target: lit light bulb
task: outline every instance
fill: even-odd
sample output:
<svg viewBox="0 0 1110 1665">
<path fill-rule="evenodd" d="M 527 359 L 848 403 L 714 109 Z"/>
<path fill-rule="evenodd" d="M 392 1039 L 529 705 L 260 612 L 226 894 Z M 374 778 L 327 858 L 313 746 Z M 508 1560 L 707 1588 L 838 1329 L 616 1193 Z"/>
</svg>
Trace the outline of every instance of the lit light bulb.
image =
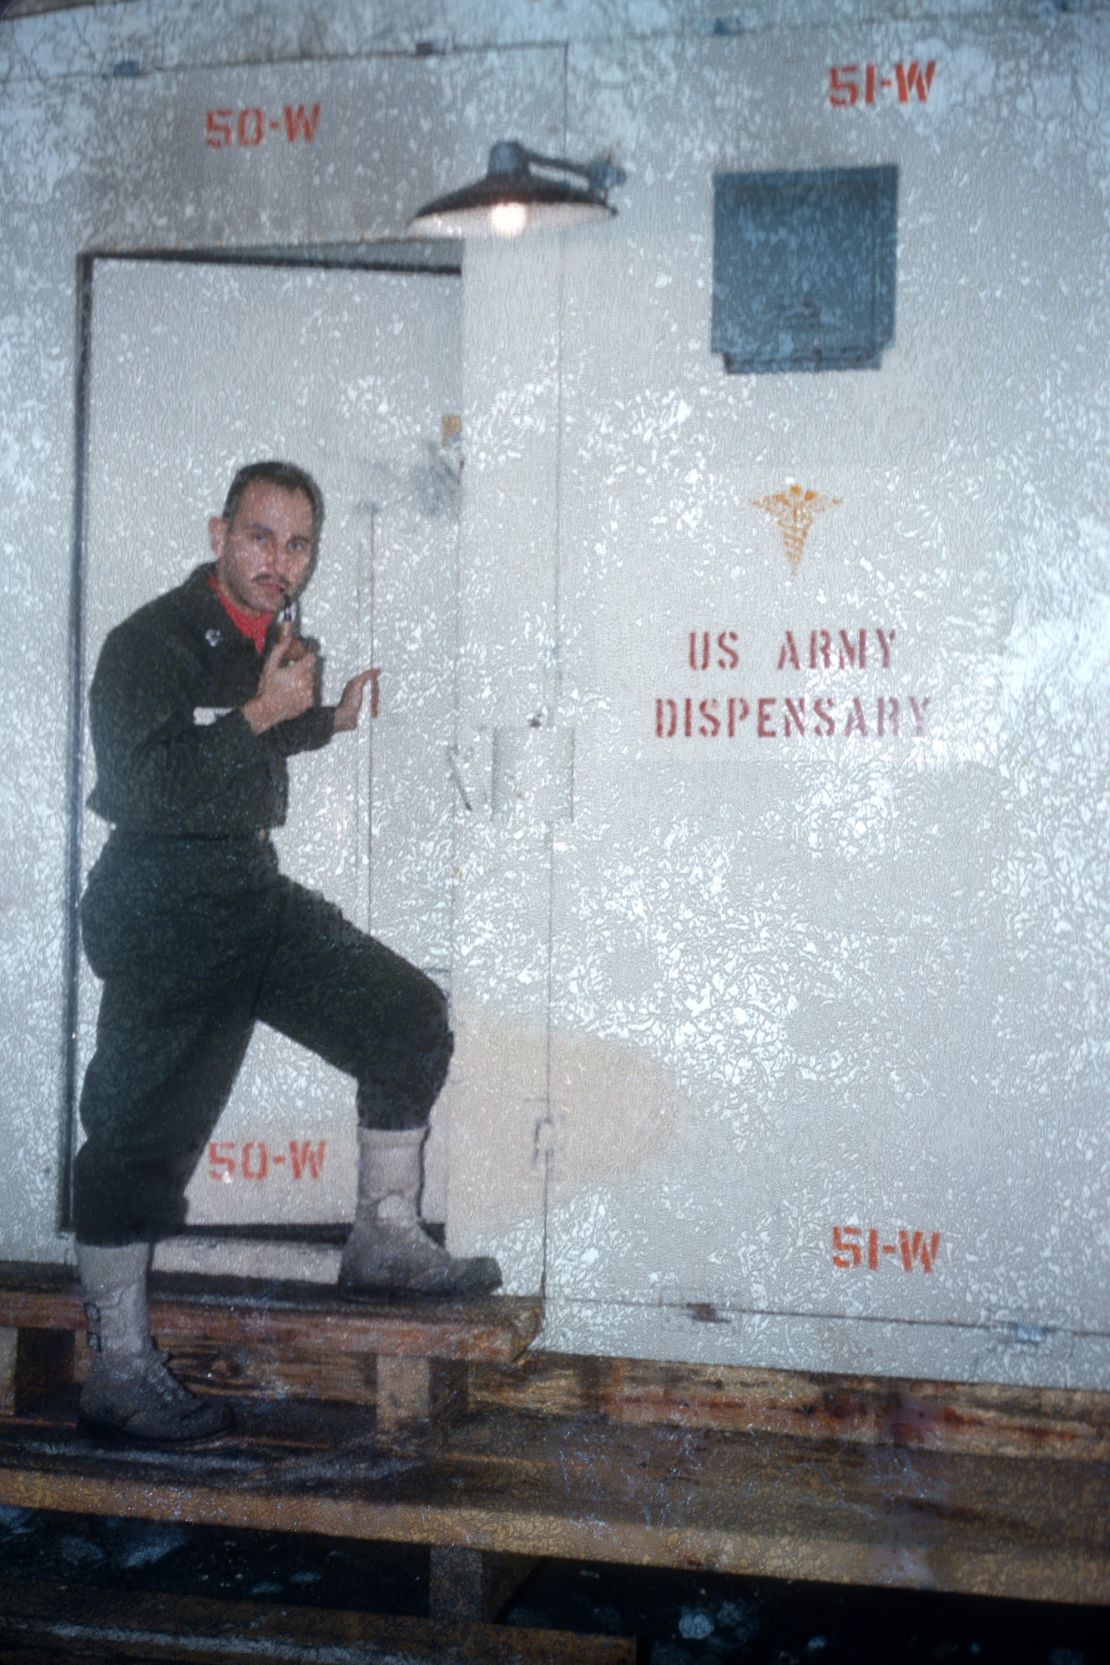
<svg viewBox="0 0 1110 1665">
<path fill-rule="evenodd" d="M 506 238 L 520 235 L 529 223 L 529 207 L 523 202 L 505 202 L 494 204 L 490 211 L 490 224 L 495 235 Z"/>
</svg>

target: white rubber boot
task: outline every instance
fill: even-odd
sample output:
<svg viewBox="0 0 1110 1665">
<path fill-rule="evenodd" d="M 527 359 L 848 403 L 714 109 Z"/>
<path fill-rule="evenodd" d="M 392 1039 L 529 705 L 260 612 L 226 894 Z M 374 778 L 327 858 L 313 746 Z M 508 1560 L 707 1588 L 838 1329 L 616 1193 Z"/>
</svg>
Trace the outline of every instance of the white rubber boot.
<svg viewBox="0 0 1110 1665">
<path fill-rule="evenodd" d="M 355 1220 L 342 1257 L 338 1282 L 343 1294 L 364 1298 L 392 1295 L 444 1299 L 475 1297 L 490 1293 L 501 1284 L 501 1272 L 495 1258 L 455 1259 L 427 1233 L 420 1218 L 418 1205 L 422 1179 L 422 1152 L 428 1130 L 386 1131 L 358 1129 L 359 1162 L 358 1193 Z"/>
<path fill-rule="evenodd" d="M 79 1422 L 90 1431 L 128 1440 L 155 1443 L 180 1443 L 208 1438 L 229 1428 L 233 1419 L 228 1405 L 194 1395 L 174 1378 L 151 1341 L 147 1308 L 147 1278 L 152 1256 L 151 1245 L 143 1242 L 114 1247 L 78 1245 L 78 1262 L 93 1362 L 79 1398 Z"/>
</svg>

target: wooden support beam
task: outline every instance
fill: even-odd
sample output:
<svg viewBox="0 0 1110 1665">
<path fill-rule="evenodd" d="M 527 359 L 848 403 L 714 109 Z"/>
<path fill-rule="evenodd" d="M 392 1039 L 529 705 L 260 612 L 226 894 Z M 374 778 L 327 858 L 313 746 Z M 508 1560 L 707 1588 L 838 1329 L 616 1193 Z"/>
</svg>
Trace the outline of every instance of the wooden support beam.
<svg viewBox="0 0 1110 1665">
<path fill-rule="evenodd" d="M 538 1298 L 491 1297 L 479 1302 L 389 1301 L 359 1302 L 342 1298 L 335 1288 L 302 1282 L 155 1272 L 150 1281 L 151 1328 L 159 1341 L 170 1348 L 179 1339 L 201 1344 L 314 1348 L 350 1354 L 447 1358 L 509 1363 L 521 1356 L 538 1333 L 543 1309 Z M 0 1327 L 77 1331 L 86 1325 L 77 1282 L 71 1268 L 0 1262 Z"/>
<path fill-rule="evenodd" d="M 534 1557 L 492 1554 L 480 1549 L 447 1545 L 432 1545 L 430 1552 L 429 1611 L 436 1618 L 493 1620 L 500 1613 L 540 1561 Z"/>
<path fill-rule="evenodd" d="M 13 1327 L 1 1327 L 0 1332 L 0 1414 L 11 1414 L 17 1409 L 17 1390 L 16 1385 L 19 1336 L 19 1330 Z"/>
<path fill-rule="evenodd" d="M 636 1647 L 631 1639 L 594 1636 L 323 1609 L 223 1601 L 133 1591 L 93 1590 L 7 1580 L 0 1583 L 0 1635 L 4 1665 L 40 1665 L 79 1657 L 89 1665 L 128 1662 L 190 1661 L 194 1665 L 257 1665 L 269 1661 L 286 1665 L 315 1665 L 324 1657 L 333 1665 L 554 1665 L 633 1665 Z"/>
<path fill-rule="evenodd" d="M 431 1439 L 396 1441 L 374 1435 L 361 1408 L 280 1401 L 236 1403 L 237 1429 L 205 1448 L 132 1451 L 77 1435 L 72 1426 L 76 1395 L 71 1391 L 22 1419 L 0 1419 L 0 1503 L 15 1506 L 478 1550 L 500 1554 L 705 1570 L 743 1575 L 1110 1605 L 1110 1466 L 1101 1462 L 986 1457 L 770 1435 L 607 1423 L 595 1417 L 553 1418 L 500 1412 L 448 1421 Z"/>
<path fill-rule="evenodd" d="M 294 1397 L 315 1402 L 376 1405 L 380 1428 L 393 1429 L 465 1410 L 470 1361 L 513 1365 L 539 1332 L 543 1306 L 537 1299 L 497 1297 L 477 1302 L 353 1301 L 342 1298 L 334 1287 L 302 1283 L 179 1274 L 153 1275 L 150 1288 L 151 1329 L 176 1374 L 190 1385 L 210 1392 Z M 69 1268 L 0 1262 L 0 1415 L 25 1410 L 34 1397 L 74 1379 L 75 1337 L 86 1325 L 77 1282 Z M 78 1376 L 83 1361 L 77 1348 Z"/>
<path fill-rule="evenodd" d="M 486 1616 L 513 1557 L 553 1557 L 855 1584 L 910 1587 L 1110 1606 L 1110 1395 L 815 1375 L 610 1359 L 518 1358 L 540 1322 L 540 1303 L 491 1301 L 481 1308 L 357 1309 L 317 1287 L 260 1285 L 252 1280 L 165 1280 L 159 1297 L 180 1334 L 171 1356 L 224 1361 L 228 1376 L 203 1385 L 236 1393 L 236 1429 L 207 1449 L 128 1452 L 75 1434 L 76 1388 L 38 1401 L 27 1385 L 64 1379 L 82 1323 L 72 1276 L 52 1267 L 5 1287 L 0 1266 L 0 1389 L 11 1409 L 0 1421 L 0 1504 L 422 1544 L 432 1548 L 435 1604 L 472 1619 Z M 376 1390 L 385 1431 L 402 1430 L 462 1401 L 465 1386 L 471 1408 L 419 1438 L 379 1438 L 365 1412 Z M 324 1391 L 330 1348 L 345 1337 L 343 1385 Z M 252 1346 L 275 1374 L 234 1375 Z M 294 1369 L 301 1392 L 287 1393 L 279 1368 Z M 264 1340 L 241 1342 L 253 1325 Z"/>
<path fill-rule="evenodd" d="M 404 1358 L 381 1355 L 377 1362 L 377 1425 L 380 1430 L 387 1431 L 415 1423 L 427 1422 L 465 1405 L 467 1367 L 464 1361 Z"/>
<path fill-rule="evenodd" d="M 663 1425 L 751 1434 L 787 1435 L 803 1439 L 1003 1457 L 1110 1461 L 1110 1394 L 1106 1391 L 798 1372 L 741 1365 L 711 1365 L 532 1352 L 510 1371 L 478 1363 L 470 1371 L 469 1398 L 472 1407 L 485 1413 L 520 1412 L 550 1416 L 592 1415 L 628 1425 Z"/>
</svg>

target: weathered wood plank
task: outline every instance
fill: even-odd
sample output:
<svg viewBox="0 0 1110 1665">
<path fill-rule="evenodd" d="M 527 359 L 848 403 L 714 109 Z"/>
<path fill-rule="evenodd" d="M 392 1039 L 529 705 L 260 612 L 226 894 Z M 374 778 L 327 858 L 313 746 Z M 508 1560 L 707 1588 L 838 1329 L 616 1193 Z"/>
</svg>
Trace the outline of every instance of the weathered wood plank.
<svg viewBox="0 0 1110 1665">
<path fill-rule="evenodd" d="M 18 1397 L 16 1387 L 18 1360 L 19 1337 L 20 1333 L 16 1328 L 0 1327 L 0 1414 L 5 1415 L 10 1414 L 16 1410 Z"/>
<path fill-rule="evenodd" d="M 393 1441 L 372 1435 L 356 1409 L 254 1404 L 239 1407 L 240 1428 L 207 1450 L 126 1452 L 81 1441 L 59 1420 L 36 1429 L 27 1422 L 0 1426 L 0 1503 L 468 1548 L 498 1553 L 699 1569 L 758 1576 L 926 1588 L 1057 1601 L 1110 1604 L 1110 1468 L 1104 1463 L 1000 1459 L 875 1445 L 607 1422 L 603 1419 L 471 1414 L 428 1439 Z"/>
<path fill-rule="evenodd" d="M 167 1309 L 188 1308 L 170 1354 L 208 1368 L 207 1388 L 233 1386 L 237 1369 L 263 1388 L 267 1360 L 276 1400 L 237 1399 L 238 1431 L 207 1450 L 123 1452 L 76 1439 L 74 1389 L 47 1404 L 21 1399 L 0 1431 L 0 1501 L 30 1506 L 424 1543 L 484 1555 L 556 1556 L 849 1583 L 888 1584 L 1110 1605 L 1110 1395 L 822 1376 L 748 1369 L 530 1355 L 508 1369 L 489 1353 L 448 1355 L 437 1385 L 428 1333 L 442 1325 L 447 1347 L 475 1309 L 353 1310 L 320 1288 L 245 1281 L 166 1279 L 158 1293 Z M 48 1321 L 37 1339 L 53 1348 L 57 1302 L 73 1301 L 74 1323 L 81 1324 L 73 1280 L 52 1269 L 20 1290 L 0 1284 L 0 1300 L 28 1299 Z M 457 1388 L 465 1371 L 477 1406 L 459 1425 L 416 1435 L 407 1427 L 410 1412 Z M 339 1400 L 349 1391 L 359 1403 L 307 1403 L 287 1398 L 290 1367 L 316 1398 L 333 1358 L 341 1358 Z M 374 1351 L 388 1399 L 385 1429 L 369 1427 Z M 342 1355 L 329 1339 L 328 1315 L 362 1339 Z M 367 1344 L 379 1321 L 402 1330 L 401 1347 Z M 242 1339 L 257 1312 L 274 1327 Z M 524 1303 L 524 1328 L 539 1322 L 539 1303 Z M 420 1331 L 422 1354 L 408 1353 L 413 1325 Z M 16 1339 L 36 1341 L 33 1320 Z M 72 1340 L 81 1372 L 81 1329 Z"/>
<path fill-rule="evenodd" d="M 335 1352 L 304 1346 L 291 1347 L 227 1342 L 219 1346 L 194 1342 L 189 1338 L 176 1338 L 166 1354 L 175 1375 L 196 1389 L 243 1398 L 294 1398 L 319 1404 L 338 1403 L 373 1409 L 377 1401 L 377 1362 L 372 1354 Z"/>
<path fill-rule="evenodd" d="M 540 1325 L 540 1303 L 497 1298 L 479 1308 L 383 1306 L 365 1310 L 317 1285 L 155 1274 L 154 1291 L 189 1302 L 189 1314 L 222 1302 L 237 1304 L 215 1324 L 167 1313 L 162 1338 L 187 1379 L 246 1394 L 286 1394 L 367 1405 L 375 1400 L 371 1355 L 465 1357 L 473 1361 L 468 1388 L 475 1404 L 563 1416 L 589 1412 L 626 1422 L 729 1429 L 1013 1456 L 1110 1458 L 1110 1394 L 1092 1391 L 800 1373 L 731 1365 L 706 1365 L 523 1353 Z M 82 1320 L 71 1268 L 0 1262 L 0 1323 L 77 1330 L 76 1375 L 83 1373 Z M 479 1322 L 460 1342 L 455 1330 L 461 1315 L 477 1317 L 489 1307 L 511 1330 L 491 1345 Z M 339 1307 L 339 1323 L 352 1322 L 358 1333 L 350 1351 L 338 1347 L 317 1314 Z M 4 1386 L 4 1351 L 0 1342 L 0 1393 Z M 265 1311 L 239 1316 L 252 1303 Z"/>
<path fill-rule="evenodd" d="M 385 1431 L 437 1418 L 452 1410 L 462 1410 L 466 1400 L 466 1362 L 457 1360 L 419 1359 L 379 1356 L 377 1363 L 376 1403 L 378 1428 Z"/>
<path fill-rule="evenodd" d="M 532 1353 L 510 1372 L 480 1364 L 470 1371 L 469 1394 L 474 1406 L 560 1416 L 590 1413 L 620 1422 L 796 1435 L 802 1437 L 1000 1456 L 1110 1460 L 1110 1392 L 903 1379 L 837 1376 L 761 1369 L 739 1365 L 697 1365 Z"/>
<path fill-rule="evenodd" d="M 151 1280 L 151 1326 L 160 1343 L 171 1347 L 178 1339 L 204 1346 L 312 1347 L 340 1353 L 513 1362 L 539 1333 L 543 1305 L 534 1298 L 496 1297 L 473 1303 L 379 1301 L 370 1304 L 345 1300 L 328 1286 L 288 1281 L 155 1273 Z M 0 1328 L 78 1330 L 86 1325 L 77 1282 L 70 1269 L 0 1262 Z"/>
<path fill-rule="evenodd" d="M 310 1344 L 344 1353 L 416 1358 L 423 1357 L 512 1361 L 523 1353 L 539 1331 L 540 1304 L 532 1301 L 495 1301 L 457 1306 L 429 1303 L 424 1307 L 383 1304 L 365 1308 L 323 1301 L 290 1308 L 274 1303 L 261 1306 L 200 1306 L 192 1301 L 163 1299 L 154 1290 L 151 1305 L 151 1330 L 168 1346 L 179 1336 L 218 1345 L 234 1341 L 245 1346 L 257 1341 L 275 1347 Z"/>
<path fill-rule="evenodd" d="M 222 1601 L 128 1591 L 96 1590 L 6 1580 L 0 1583 L 0 1634 L 4 1660 L 23 1665 L 46 1659 L 123 1660 L 189 1660 L 201 1665 L 237 1665 L 269 1660 L 289 1665 L 314 1665 L 324 1657 L 333 1665 L 519 1665 L 632 1665 L 636 1651 L 633 1640 L 503 1627 L 474 1622 L 453 1622 L 325 1609 Z"/>
</svg>

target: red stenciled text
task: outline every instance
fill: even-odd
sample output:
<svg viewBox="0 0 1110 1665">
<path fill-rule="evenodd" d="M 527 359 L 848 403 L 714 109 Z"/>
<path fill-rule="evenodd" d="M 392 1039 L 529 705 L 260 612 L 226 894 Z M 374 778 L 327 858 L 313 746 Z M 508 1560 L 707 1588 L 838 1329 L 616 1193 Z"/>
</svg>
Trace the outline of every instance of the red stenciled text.
<svg viewBox="0 0 1110 1665">
<path fill-rule="evenodd" d="M 210 148 L 256 148 L 271 134 L 283 135 L 287 143 L 314 142 L 322 106 L 316 102 L 309 111 L 301 104 L 284 106 L 280 116 L 269 116 L 261 107 L 211 109 L 206 112 L 205 143 Z"/>
<path fill-rule="evenodd" d="M 884 1234 L 877 1229 L 845 1225 L 832 1227 L 832 1264 L 837 1269 L 865 1268 L 873 1272 L 889 1262 L 908 1274 L 918 1268 L 925 1274 L 931 1274 L 937 1262 L 941 1239 L 940 1232 L 934 1231 L 927 1235 L 924 1231 L 901 1228 L 896 1232 L 894 1242 L 884 1241 Z"/>
<path fill-rule="evenodd" d="M 892 628 L 888 632 L 880 628 L 871 631 L 864 629 L 831 631 L 827 629 L 812 630 L 798 639 L 790 629 L 785 631 L 777 662 L 777 669 L 864 669 L 877 663 L 885 670 L 890 668 L 892 651 L 897 632 Z"/>
<path fill-rule="evenodd" d="M 882 696 L 866 699 L 858 695 L 839 702 L 830 696 L 779 698 L 775 696 L 686 698 L 657 697 L 655 701 L 655 734 L 658 739 L 695 738 L 737 738 L 744 730 L 763 740 L 815 737 L 876 738 L 923 735 L 930 698 Z"/>
<path fill-rule="evenodd" d="M 228 1183 L 239 1180 L 258 1182 L 268 1180 L 278 1174 L 286 1174 L 296 1181 L 321 1179 L 327 1142 L 322 1139 L 314 1143 L 309 1140 L 290 1140 L 282 1147 L 273 1146 L 266 1141 L 250 1141 L 240 1145 L 229 1141 L 211 1141 L 208 1147 L 208 1177 L 213 1180 Z"/>
<path fill-rule="evenodd" d="M 713 634 L 708 631 L 690 631 L 688 655 L 690 668 L 695 671 L 706 670 L 712 666 L 719 669 L 735 669 L 739 662 L 738 644 L 739 636 L 737 630 L 729 629 Z"/>
<path fill-rule="evenodd" d="M 851 739 L 921 738 L 925 733 L 931 696 L 906 693 L 860 693 L 841 689 L 804 695 L 719 693 L 656 697 L 654 704 L 654 731 L 657 739 L 737 739 L 749 734 L 758 740 Z M 892 670 L 897 628 L 784 629 L 774 663 L 777 672 L 863 673 Z M 739 630 L 689 630 L 686 645 L 686 663 L 692 672 L 736 672 L 745 668 Z"/>
<path fill-rule="evenodd" d="M 934 59 L 922 65 L 915 61 L 895 63 L 888 75 L 876 64 L 831 66 L 828 72 L 828 103 L 835 108 L 849 108 L 857 105 L 874 106 L 882 94 L 894 97 L 903 105 L 916 101 L 922 105 L 927 102 L 937 66 Z"/>
</svg>

